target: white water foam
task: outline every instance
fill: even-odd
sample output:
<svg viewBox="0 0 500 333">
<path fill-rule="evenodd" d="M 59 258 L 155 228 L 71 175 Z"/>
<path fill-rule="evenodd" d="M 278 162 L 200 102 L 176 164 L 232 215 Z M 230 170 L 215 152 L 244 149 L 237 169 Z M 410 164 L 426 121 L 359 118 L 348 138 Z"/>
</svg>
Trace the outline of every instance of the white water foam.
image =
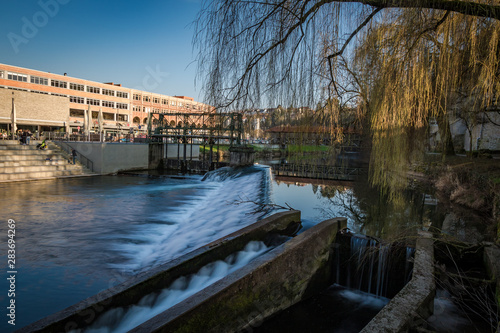
<svg viewBox="0 0 500 333">
<path fill-rule="evenodd" d="M 209 264 L 203 267 L 195 274 L 185 277 L 181 277 L 176 280 L 167 288 L 158 293 L 149 294 L 142 298 L 138 304 L 127 308 L 116 308 L 108 311 L 98 318 L 92 326 L 87 329 L 72 332 L 99 333 L 126 332 L 157 315 L 217 281 L 247 264 L 253 259 L 270 250 L 263 242 L 252 241 L 241 251 L 227 257 L 224 261 L 220 260 Z"/>
<path fill-rule="evenodd" d="M 338 294 L 346 299 L 359 304 L 359 306 L 365 307 L 369 308 L 380 309 L 386 305 L 389 301 L 389 299 L 382 297 L 377 296 L 357 290 L 347 289 L 342 290 Z"/>
<path fill-rule="evenodd" d="M 228 168 L 219 169 L 206 175 L 203 181 L 197 180 L 200 191 L 188 201 L 178 203 L 177 207 L 166 213 L 159 214 L 154 218 L 165 223 L 147 223 L 137 226 L 126 234 L 121 235 L 112 242 L 111 248 L 127 259 L 123 262 L 110 264 L 114 268 L 125 272 L 134 273 L 162 264 L 257 221 L 262 216 L 252 213 L 257 207 L 254 203 L 262 203 L 267 199 L 270 183 L 270 168 L 254 166 L 247 168 L 232 169 Z M 235 200 L 240 200 L 239 204 L 234 204 Z"/>
</svg>

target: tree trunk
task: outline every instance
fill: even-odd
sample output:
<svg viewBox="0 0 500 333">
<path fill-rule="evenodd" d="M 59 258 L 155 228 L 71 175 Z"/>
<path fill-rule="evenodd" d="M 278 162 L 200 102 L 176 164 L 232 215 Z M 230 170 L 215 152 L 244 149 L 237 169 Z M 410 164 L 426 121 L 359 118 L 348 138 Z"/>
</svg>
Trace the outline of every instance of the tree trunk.
<svg viewBox="0 0 500 333">
<path fill-rule="evenodd" d="M 441 138 L 441 140 L 442 152 L 443 156 L 454 156 L 455 152 L 453 144 L 453 138 L 452 140 L 451 130 L 448 117 L 447 115 L 442 115 L 438 117 L 437 116 L 438 125 Z"/>
</svg>

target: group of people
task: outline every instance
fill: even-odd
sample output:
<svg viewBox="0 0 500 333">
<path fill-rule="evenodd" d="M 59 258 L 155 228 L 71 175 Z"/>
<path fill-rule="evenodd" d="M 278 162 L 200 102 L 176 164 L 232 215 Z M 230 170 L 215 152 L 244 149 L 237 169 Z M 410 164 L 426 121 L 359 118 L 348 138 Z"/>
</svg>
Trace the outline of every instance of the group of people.
<svg viewBox="0 0 500 333">
<path fill-rule="evenodd" d="M 29 130 L 19 130 L 18 133 L 18 137 L 21 145 L 29 145 L 32 134 L 31 133 Z"/>
</svg>

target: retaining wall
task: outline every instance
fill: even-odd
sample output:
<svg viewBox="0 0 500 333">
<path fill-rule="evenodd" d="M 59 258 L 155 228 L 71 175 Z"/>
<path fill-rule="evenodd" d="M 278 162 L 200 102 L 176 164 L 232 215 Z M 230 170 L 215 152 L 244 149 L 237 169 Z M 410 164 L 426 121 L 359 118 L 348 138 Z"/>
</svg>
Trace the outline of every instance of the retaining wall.
<svg viewBox="0 0 500 333">
<path fill-rule="evenodd" d="M 500 310 L 500 248 L 496 245 L 492 244 L 484 247 L 484 261 L 488 271 L 488 273 L 491 279 L 495 280 L 495 292 L 497 305 Z M 500 333 L 500 321 L 497 327 L 497 333 Z"/>
<path fill-rule="evenodd" d="M 81 154 L 93 162 L 94 173 L 107 174 L 130 170 L 139 170 L 148 169 L 148 164 L 149 144 L 133 143 L 107 143 L 85 142 L 66 142 L 73 148 Z"/>
</svg>

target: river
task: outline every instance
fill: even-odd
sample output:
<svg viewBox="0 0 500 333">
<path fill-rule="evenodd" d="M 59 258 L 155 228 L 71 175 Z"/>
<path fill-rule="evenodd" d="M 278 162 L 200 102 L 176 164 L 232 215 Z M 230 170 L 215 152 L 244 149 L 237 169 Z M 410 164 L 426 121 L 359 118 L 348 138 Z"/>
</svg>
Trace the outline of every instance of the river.
<svg viewBox="0 0 500 333">
<path fill-rule="evenodd" d="M 7 219 L 16 221 L 16 288 L 15 292 L 16 312 L 15 328 L 3 319 L 0 324 L 0 332 L 9 332 L 56 312 L 123 281 L 135 274 L 170 260 L 252 223 L 278 209 L 259 210 L 259 205 L 272 204 L 301 210 L 304 230 L 325 219 L 337 216 L 348 216 L 348 227 L 353 231 L 379 237 L 415 230 L 423 219 L 433 215 L 433 206 L 425 205 L 420 196 L 409 195 L 405 200 L 414 203 L 396 215 L 390 205 L 378 203 L 376 194 L 373 199 L 364 184 L 358 192 L 351 185 L 332 183 L 326 186 L 283 181 L 273 178 L 270 167 L 259 165 L 238 170 L 222 169 L 207 176 L 195 175 L 152 177 L 145 175 L 119 175 L 0 184 L 2 218 L 6 221 L 0 225 L 0 233 L 7 235 Z M 7 293 L 9 287 L 5 268 L 0 303 L 5 310 L 9 300 Z M 3 241 L 0 253 L 1 260 L 7 264 L 7 246 Z M 365 194 L 362 199 L 357 193 Z"/>
</svg>

